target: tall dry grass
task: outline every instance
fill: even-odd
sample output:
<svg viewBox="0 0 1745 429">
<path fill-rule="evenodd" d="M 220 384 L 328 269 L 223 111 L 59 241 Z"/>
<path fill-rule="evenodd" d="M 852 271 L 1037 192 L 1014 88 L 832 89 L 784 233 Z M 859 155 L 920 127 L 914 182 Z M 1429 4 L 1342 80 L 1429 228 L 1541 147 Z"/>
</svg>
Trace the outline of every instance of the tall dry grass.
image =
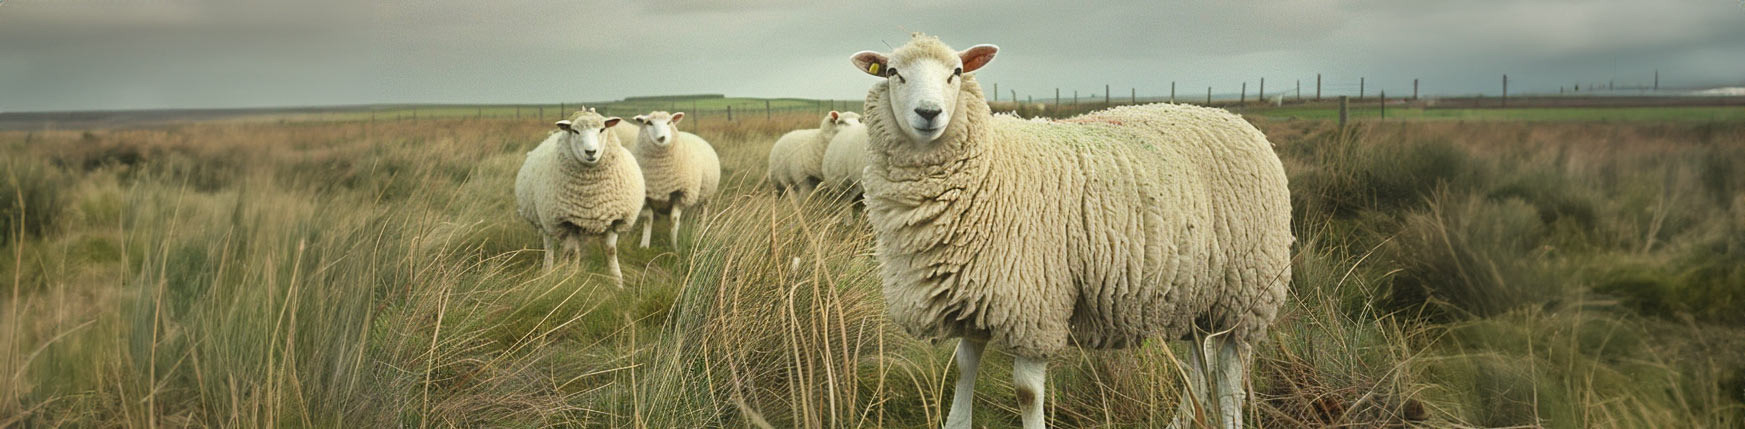
<svg viewBox="0 0 1745 429">
<path fill-rule="evenodd" d="M 127 130 L 0 134 L 7 167 L 3 275 L 11 283 L 0 305 L 0 424 L 100 426 L 324 426 L 911 427 L 938 424 L 955 374 L 949 345 L 916 341 L 886 321 L 868 229 L 849 221 L 842 202 L 779 197 L 762 184 L 769 145 L 780 133 L 817 123 L 809 114 L 684 124 L 715 144 L 725 167 L 722 195 L 675 247 L 621 248 L 627 288 L 612 288 L 597 258 L 542 274 L 535 233 L 512 214 L 512 173 L 550 124 L 502 119 L 201 124 Z M 1745 383 L 1736 318 L 1742 219 L 1740 125 L 1412 123 L 1339 131 L 1322 122 L 1256 120 L 1277 144 L 1291 174 L 1298 241 L 1292 299 L 1256 360 L 1252 420 L 1264 426 L 1539 425 L 1562 427 L 1726 426 L 1739 423 Z M 1051 362 L 1048 416 L 1056 426 L 1154 426 L 1174 415 L 1181 347 L 1159 342 L 1128 350 L 1070 352 Z M 977 420 L 992 427 L 1017 424 L 1007 356 L 993 353 L 978 382 Z"/>
</svg>

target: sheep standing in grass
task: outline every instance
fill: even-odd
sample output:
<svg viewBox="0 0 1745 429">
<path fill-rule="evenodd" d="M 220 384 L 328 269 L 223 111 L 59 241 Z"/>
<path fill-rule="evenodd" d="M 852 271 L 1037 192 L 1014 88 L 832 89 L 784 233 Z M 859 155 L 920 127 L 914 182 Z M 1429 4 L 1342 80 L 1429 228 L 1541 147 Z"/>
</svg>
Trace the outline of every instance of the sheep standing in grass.
<svg viewBox="0 0 1745 429">
<path fill-rule="evenodd" d="M 583 254 L 581 239 L 585 236 L 602 237 L 609 269 L 615 285 L 621 288 L 623 283 L 616 250 L 617 235 L 631 228 L 643 206 L 645 195 L 642 173 L 634 157 L 608 129 L 619 123 L 621 118 L 600 116 L 591 109 L 575 113 L 570 119 L 556 122 L 559 129 L 528 154 L 517 176 L 515 188 L 518 214 L 541 232 L 545 252 L 544 269 L 552 269 L 559 242 L 579 262 Z"/>
<path fill-rule="evenodd" d="M 792 131 L 781 136 L 772 147 L 769 162 L 769 180 L 780 191 L 792 190 L 801 198 L 807 197 L 823 179 L 821 168 L 822 159 L 829 143 L 841 127 L 859 123 L 860 114 L 832 111 L 823 117 L 817 129 L 805 129 Z"/>
<path fill-rule="evenodd" d="M 688 208 L 702 206 L 715 194 L 719 182 L 721 170 L 718 156 L 709 143 L 695 134 L 678 131 L 675 126 L 686 116 L 683 112 L 673 113 L 657 111 L 634 117 L 633 121 L 640 126 L 633 152 L 645 179 L 647 199 L 642 214 L 644 222 L 640 246 L 645 248 L 650 245 L 654 218 L 657 213 L 670 216 L 672 246 L 677 247 L 682 212 Z"/>
<path fill-rule="evenodd" d="M 1025 428 L 1042 428 L 1046 359 L 1073 343 L 1092 348 L 1136 347 L 1148 338 L 1193 339 L 1196 352 L 1188 354 L 1188 386 L 1174 424 L 1196 423 L 1200 404 L 1225 427 L 1241 427 L 1244 376 L 1255 342 L 1261 339 L 1285 298 L 1290 277 L 1290 207 L 1283 167 L 1262 133 L 1224 110 L 1168 104 L 1120 107 L 1061 121 L 1035 121 L 991 114 L 972 72 L 990 63 L 998 48 L 982 44 L 957 53 L 933 37 L 919 35 L 889 55 L 867 51 L 851 57 L 858 70 L 884 79 L 870 90 L 866 103 L 870 163 L 863 175 L 867 216 L 874 229 L 888 311 L 898 325 L 923 338 L 961 338 L 956 349 L 960 373 L 946 427 L 969 428 L 974 381 L 986 342 L 1003 343 L 1014 356 L 1015 386 Z"/>
<path fill-rule="evenodd" d="M 840 128 L 836 134 L 830 141 L 824 154 L 821 169 L 824 185 L 839 190 L 851 201 L 859 201 L 861 193 L 861 175 L 867 164 L 867 156 L 866 152 L 868 137 L 865 124 L 855 123 Z"/>
</svg>

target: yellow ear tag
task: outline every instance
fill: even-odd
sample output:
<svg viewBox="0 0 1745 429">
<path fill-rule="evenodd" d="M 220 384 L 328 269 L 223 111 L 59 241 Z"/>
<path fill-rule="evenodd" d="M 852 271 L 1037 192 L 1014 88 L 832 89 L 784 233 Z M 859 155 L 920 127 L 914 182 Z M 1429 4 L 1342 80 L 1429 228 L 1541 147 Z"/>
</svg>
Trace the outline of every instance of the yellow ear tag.
<svg viewBox="0 0 1745 429">
<path fill-rule="evenodd" d="M 877 75 L 879 74 L 880 64 L 876 63 L 873 63 L 869 65 L 868 71 L 870 74 Z"/>
</svg>

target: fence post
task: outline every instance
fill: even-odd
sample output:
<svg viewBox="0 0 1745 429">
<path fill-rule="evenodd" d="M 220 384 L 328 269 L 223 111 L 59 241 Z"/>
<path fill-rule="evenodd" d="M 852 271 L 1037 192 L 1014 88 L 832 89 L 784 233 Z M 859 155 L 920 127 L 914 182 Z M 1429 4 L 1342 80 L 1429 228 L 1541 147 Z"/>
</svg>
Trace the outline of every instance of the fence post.
<svg viewBox="0 0 1745 429">
<path fill-rule="evenodd" d="M 1338 109 L 1339 126 L 1342 130 L 1346 126 L 1348 118 L 1349 96 L 1339 96 L 1338 101 L 1339 108 Z"/>
<path fill-rule="evenodd" d="M 1130 104 L 1137 104 L 1136 88 L 1130 88 Z"/>
<path fill-rule="evenodd" d="M 1386 118 L 1386 103 L 1385 90 L 1379 91 L 1380 107 L 1380 117 L 1383 122 Z"/>
<path fill-rule="evenodd" d="M 1169 102 L 1173 104 L 1176 102 L 1176 82 L 1172 80 Z"/>
<path fill-rule="evenodd" d="M 1508 76 L 1505 74 L 1503 74 L 1502 81 L 1502 86 L 1501 107 L 1505 108 L 1507 107 L 1508 87 Z"/>
<path fill-rule="evenodd" d="M 1105 108 L 1111 104 L 1110 85 L 1106 84 L 1105 87 Z"/>
<path fill-rule="evenodd" d="M 1075 90 L 1073 95 L 1074 95 L 1073 101 L 1074 100 L 1073 104 L 1074 106 L 1078 105 L 1079 99 L 1079 94 L 1077 90 Z"/>
<path fill-rule="evenodd" d="M 1659 73 L 1657 68 L 1654 72 L 1653 91 L 1658 91 L 1659 83 Z"/>
<path fill-rule="evenodd" d="M 1299 102 L 1302 98 L 1301 87 L 1301 79 L 1296 79 L 1296 98 Z"/>
<path fill-rule="evenodd" d="M 1415 101 L 1419 99 L 1419 79 L 1414 79 L 1413 84 L 1413 93 L 1412 100 Z"/>
<path fill-rule="evenodd" d="M 1055 105 L 1057 106 L 1061 104 L 1061 98 L 1060 89 L 1057 87 L 1055 90 Z"/>
<path fill-rule="evenodd" d="M 1206 105 L 1210 107 L 1212 100 L 1212 87 L 1208 86 L 1206 101 Z"/>
<path fill-rule="evenodd" d="M 1244 104 L 1246 99 L 1246 82 L 1242 82 L 1241 89 L 1239 93 L 1239 101 L 1238 105 Z"/>
<path fill-rule="evenodd" d="M 773 118 L 773 114 L 771 111 L 771 107 L 770 100 L 765 99 L 766 115 L 766 119 L 770 119 Z"/>
<path fill-rule="evenodd" d="M 1263 103 L 1265 102 L 1265 93 L 1264 78 L 1262 77 L 1259 81 L 1259 86 L 1257 96 L 1257 100 Z"/>
<path fill-rule="evenodd" d="M 560 117 L 563 116 L 567 108 L 567 104 L 565 103 L 560 103 L 558 114 Z"/>
<path fill-rule="evenodd" d="M 1016 99 L 1016 94 L 1015 89 L 1009 89 L 1009 90 L 1011 94 L 1011 101 L 1016 104 L 1017 97 Z"/>
<path fill-rule="evenodd" d="M 998 94 L 999 92 L 998 87 L 998 83 L 996 82 L 997 83 L 993 83 L 993 90 L 992 92 L 993 100 L 991 101 L 998 102 Z"/>
<path fill-rule="evenodd" d="M 1315 101 L 1320 101 L 1322 98 L 1322 75 L 1319 73 L 1317 73 L 1315 97 Z"/>
<path fill-rule="evenodd" d="M 729 104 L 726 108 L 726 114 L 728 122 L 733 120 L 733 112 L 731 104 Z"/>
<path fill-rule="evenodd" d="M 544 120 L 543 111 L 543 106 L 538 107 L 538 114 L 539 114 L 537 118 L 540 120 Z"/>
<path fill-rule="evenodd" d="M 1360 76 L 1360 91 L 1357 98 L 1360 102 L 1362 100 L 1365 94 L 1366 82 L 1366 78 Z"/>
</svg>

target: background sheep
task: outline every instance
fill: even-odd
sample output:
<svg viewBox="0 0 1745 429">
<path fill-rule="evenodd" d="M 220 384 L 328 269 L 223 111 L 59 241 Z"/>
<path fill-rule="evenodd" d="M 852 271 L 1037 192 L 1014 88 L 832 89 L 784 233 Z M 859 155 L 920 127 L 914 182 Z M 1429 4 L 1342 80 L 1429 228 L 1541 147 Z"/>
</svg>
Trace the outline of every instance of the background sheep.
<svg viewBox="0 0 1745 429">
<path fill-rule="evenodd" d="M 644 224 L 640 246 L 649 247 L 655 214 L 664 214 L 670 216 L 672 245 L 677 246 L 682 213 L 687 208 L 703 205 L 714 195 L 718 186 L 721 172 L 719 159 L 715 151 L 704 139 L 691 133 L 678 131 L 675 126 L 686 116 L 683 112 L 669 114 L 663 110 L 633 117 L 633 121 L 640 126 L 633 152 L 641 168 L 646 186 L 647 201 L 643 210 Z"/>
<path fill-rule="evenodd" d="M 933 37 L 919 35 L 889 56 L 867 50 L 851 57 L 858 70 L 884 78 L 867 96 L 870 164 L 863 176 L 868 217 L 876 236 L 886 299 L 892 318 L 912 333 L 929 338 L 957 337 L 960 374 L 946 427 L 969 427 L 975 374 L 986 342 L 1003 342 L 1015 357 L 1014 378 L 1025 428 L 1041 428 L 1046 359 L 1072 342 L 1096 349 L 1138 345 L 1148 338 L 1193 338 L 1197 353 L 1189 353 L 1189 386 L 1175 424 L 1190 422 L 1196 403 L 1214 404 L 1225 427 L 1240 427 L 1244 372 L 1255 340 L 1261 339 L 1285 297 L 1290 275 L 1290 207 L 1283 168 L 1264 135 L 1240 118 L 1218 109 L 1164 104 L 1115 108 L 1059 122 L 1023 120 L 1009 115 L 992 116 L 972 72 L 990 62 L 998 48 L 982 44 L 957 53 Z M 1213 379 L 1217 395 L 1208 395 L 1207 376 Z"/>
<path fill-rule="evenodd" d="M 515 191 L 518 214 L 540 231 L 545 251 L 544 269 L 552 269 L 557 243 L 561 242 L 565 251 L 573 253 L 578 263 L 583 253 L 580 241 L 583 236 L 602 236 L 609 269 L 615 284 L 622 288 L 622 275 L 617 259 L 616 244 L 618 234 L 629 229 L 642 209 L 645 196 L 642 174 L 632 154 L 622 146 L 615 135 L 607 130 L 620 122 L 618 117 L 603 117 L 591 110 L 576 112 L 570 119 L 556 122 L 559 129 L 528 154 L 516 178 Z"/>
<path fill-rule="evenodd" d="M 807 197 L 823 179 L 821 168 L 824 153 L 830 141 L 837 133 L 840 126 L 860 123 L 860 115 L 852 112 L 843 112 L 831 111 L 821 119 L 819 128 L 792 131 L 780 137 L 771 149 L 769 168 L 769 177 L 772 184 L 780 191 L 794 190 L 801 199 Z"/>
<path fill-rule="evenodd" d="M 841 191 L 848 200 L 859 202 L 861 193 L 861 174 L 867 164 L 866 150 L 868 137 L 865 124 L 854 123 L 841 128 L 828 144 L 821 167 L 825 185 Z"/>
</svg>

